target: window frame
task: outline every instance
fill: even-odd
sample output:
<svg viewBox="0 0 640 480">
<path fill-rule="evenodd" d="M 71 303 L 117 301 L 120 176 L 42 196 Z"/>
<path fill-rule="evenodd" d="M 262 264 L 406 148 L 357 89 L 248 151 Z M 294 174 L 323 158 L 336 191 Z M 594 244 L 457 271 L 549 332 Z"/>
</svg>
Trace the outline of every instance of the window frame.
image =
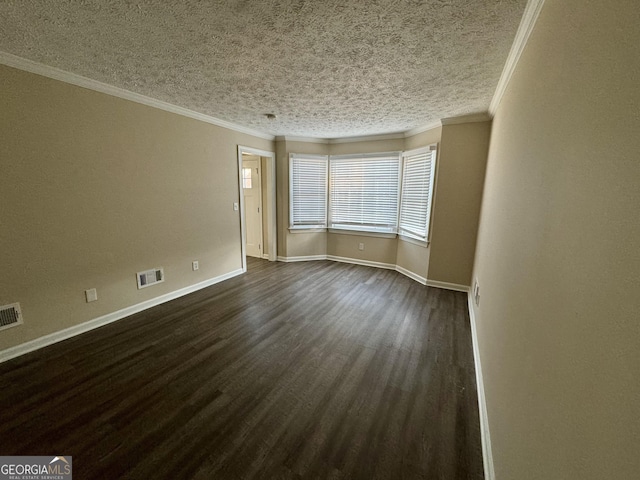
<svg viewBox="0 0 640 480">
<path fill-rule="evenodd" d="M 365 154 L 335 155 L 329 156 L 328 225 L 329 231 L 339 231 L 356 232 L 395 236 L 397 232 L 401 183 L 401 151 Z M 381 189 L 389 188 L 390 193 L 395 193 L 395 208 L 386 210 L 387 219 L 393 214 L 393 223 L 385 223 L 374 219 L 365 212 L 360 214 L 360 220 L 372 220 L 368 222 L 356 222 L 358 214 L 355 207 L 352 212 L 345 212 L 344 204 L 341 205 L 342 221 L 336 220 L 336 204 L 344 199 L 336 198 L 341 193 L 335 194 L 337 187 L 335 182 L 345 182 L 344 178 L 336 179 L 336 173 L 333 167 L 342 169 L 342 174 L 347 178 L 349 174 L 348 167 L 349 163 L 353 163 L 353 168 L 364 170 L 374 168 L 375 162 L 380 162 L 383 169 L 387 168 L 383 163 L 396 162 L 395 173 L 397 177 L 395 184 L 391 187 L 380 184 Z M 373 194 L 367 189 L 354 188 L 353 194 L 358 201 L 357 203 L 363 211 L 368 207 L 372 207 L 371 203 L 376 201 L 372 199 Z M 367 176 L 362 175 L 363 183 L 370 182 L 378 185 L 374 175 Z M 348 197 L 352 192 L 345 193 L 343 188 L 342 197 Z"/>
<path fill-rule="evenodd" d="M 431 216 L 434 194 L 437 161 L 438 147 L 436 143 L 428 146 L 402 152 L 402 164 L 403 168 L 402 177 L 402 190 L 400 194 L 400 210 L 398 220 L 398 236 L 404 240 L 423 245 L 428 245 L 430 236 Z M 403 222 L 403 205 L 406 200 L 407 193 L 407 189 L 416 187 L 408 187 L 408 182 L 406 178 L 407 168 L 408 162 L 412 160 L 410 157 L 418 157 L 427 153 L 426 162 L 430 163 L 428 168 L 429 174 L 427 189 L 427 197 L 424 212 L 419 213 L 425 216 L 425 221 L 424 234 L 415 231 L 415 225 L 408 227 L 403 227 L 403 223 L 407 224 L 409 222 Z"/>
<path fill-rule="evenodd" d="M 407 242 L 423 246 L 429 246 L 432 218 L 431 214 L 435 195 L 435 185 L 438 150 L 438 143 L 406 151 L 381 152 L 344 155 L 325 155 L 289 153 L 289 229 L 290 233 L 323 232 L 380 237 L 387 238 L 399 238 Z M 343 224 L 334 222 L 332 212 L 332 181 L 331 164 L 332 160 L 342 161 L 368 159 L 373 160 L 398 157 L 397 201 L 394 226 L 387 225 L 383 226 Z M 302 160 L 321 161 L 324 165 L 324 182 L 322 188 L 324 199 L 324 216 L 323 221 L 312 223 L 300 223 L 299 219 L 294 219 L 294 205 L 296 196 L 294 192 L 294 160 Z M 426 216 L 424 236 L 403 226 L 403 204 L 406 200 L 406 167 L 410 158 L 423 153 L 429 153 L 431 157 L 427 160 L 431 163 L 429 170 L 427 207 L 424 211 Z"/>
<path fill-rule="evenodd" d="M 289 156 L 289 230 L 293 232 L 310 231 L 325 231 L 327 227 L 328 215 L 328 155 L 301 154 L 291 153 Z M 296 196 L 294 186 L 294 162 L 297 160 L 308 160 L 312 162 L 320 162 L 324 163 L 324 183 L 323 187 L 324 197 L 324 221 L 312 223 L 300 223 L 300 220 L 295 218 L 294 200 Z"/>
</svg>

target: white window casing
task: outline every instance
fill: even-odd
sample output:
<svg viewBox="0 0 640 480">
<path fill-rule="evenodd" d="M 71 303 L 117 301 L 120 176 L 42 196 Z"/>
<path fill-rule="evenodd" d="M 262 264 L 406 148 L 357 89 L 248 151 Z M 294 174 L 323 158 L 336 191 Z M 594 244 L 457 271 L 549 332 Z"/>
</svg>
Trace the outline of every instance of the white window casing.
<svg viewBox="0 0 640 480">
<path fill-rule="evenodd" d="M 290 154 L 289 165 L 290 194 L 289 201 L 290 229 L 315 229 L 327 227 L 327 191 L 328 157 L 320 155 Z"/>
<path fill-rule="evenodd" d="M 426 246 L 429 238 L 430 215 L 433 196 L 437 150 L 437 144 L 409 151 L 384 153 L 330 156 L 322 155 L 290 154 L 289 165 L 290 196 L 290 228 L 292 232 L 315 231 L 325 231 L 328 227 L 332 232 L 392 236 L 398 234 L 406 240 Z"/>
<path fill-rule="evenodd" d="M 429 236 L 430 214 L 433 194 L 437 145 L 426 147 L 402 153 L 403 164 L 402 185 L 400 200 L 400 209 L 398 234 L 427 243 Z"/>
<path fill-rule="evenodd" d="M 328 225 L 331 229 L 375 232 L 384 233 L 397 233 L 400 181 L 400 152 L 390 153 L 331 156 L 329 160 L 329 214 Z"/>
</svg>

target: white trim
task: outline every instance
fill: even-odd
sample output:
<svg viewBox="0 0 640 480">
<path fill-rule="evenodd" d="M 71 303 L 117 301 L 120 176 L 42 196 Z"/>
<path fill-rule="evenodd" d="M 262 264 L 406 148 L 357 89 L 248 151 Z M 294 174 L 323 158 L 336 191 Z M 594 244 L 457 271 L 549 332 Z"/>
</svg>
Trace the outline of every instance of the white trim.
<svg viewBox="0 0 640 480">
<path fill-rule="evenodd" d="M 402 151 L 397 151 L 389 151 L 366 153 L 340 154 L 333 154 L 329 155 L 329 160 L 336 159 L 340 160 L 363 159 L 386 159 L 392 157 L 396 157 L 399 159 L 404 152 Z"/>
<path fill-rule="evenodd" d="M 291 234 L 318 233 L 322 233 L 327 231 L 327 227 L 317 227 L 297 226 L 290 226 L 288 229 Z"/>
<path fill-rule="evenodd" d="M 373 261 L 344 257 L 337 256 L 331 255 L 327 255 L 326 258 L 327 260 L 339 262 L 344 263 L 355 264 L 364 266 L 368 266 L 377 268 L 395 270 L 397 265 Z"/>
<path fill-rule="evenodd" d="M 430 145 L 410 150 L 401 153 L 402 168 L 401 177 L 401 187 L 398 205 L 398 218 L 397 223 L 399 236 L 403 236 L 407 238 L 413 237 L 415 241 L 419 241 L 424 242 L 424 247 L 428 246 L 430 241 L 432 220 L 433 216 L 432 213 L 434 201 L 435 180 L 439 157 L 438 142 Z M 424 238 L 419 237 L 411 231 L 404 231 L 402 227 L 402 209 L 405 204 L 405 199 L 404 201 L 406 182 L 405 175 L 406 167 L 410 157 L 416 156 L 423 154 L 428 154 L 427 160 L 430 164 L 429 183 L 426 213 L 425 236 Z"/>
<path fill-rule="evenodd" d="M 481 112 L 472 114 L 453 117 L 443 118 L 441 122 L 443 126 L 448 125 L 453 125 L 471 123 L 484 122 L 488 121 L 492 119 L 488 112 Z"/>
<path fill-rule="evenodd" d="M 238 132 L 269 140 L 274 140 L 274 136 L 222 120 L 182 107 L 149 97 L 69 72 L 0 51 L 0 64 L 43 76 L 88 89 L 173 113 L 198 120 Z"/>
<path fill-rule="evenodd" d="M 298 256 L 290 257 L 278 256 L 276 260 L 287 263 L 298 262 L 311 261 L 324 260 L 328 259 L 326 255 L 313 255 L 309 256 Z"/>
<path fill-rule="evenodd" d="M 395 132 L 397 133 L 381 134 L 364 136 L 344 137 L 327 139 L 329 144 L 336 144 L 349 143 L 371 141 L 376 141 L 397 139 L 401 139 L 405 138 L 405 134 L 402 132 Z"/>
<path fill-rule="evenodd" d="M 125 318 L 129 316 L 202 289 L 244 273 L 239 269 L 163 295 L 140 303 L 105 315 L 71 327 L 38 338 L 2 351 L 0 351 L 0 363 L 33 351 L 59 342 L 108 324 Z"/>
<path fill-rule="evenodd" d="M 428 248 L 429 246 L 429 241 L 425 240 L 423 240 L 411 237 L 405 234 L 398 234 L 398 239 L 407 243 L 410 243 L 424 248 Z"/>
<path fill-rule="evenodd" d="M 292 136 L 276 136 L 275 141 L 299 142 L 309 143 L 313 143 L 328 144 L 330 139 L 322 138 L 312 137 Z"/>
<path fill-rule="evenodd" d="M 291 136 L 287 135 L 283 136 L 276 136 L 274 141 L 299 142 L 325 144 L 337 144 L 370 141 L 376 141 L 396 139 L 402 139 L 407 136 L 405 132 L 394 132 L 396 133 L 378 134 L 362 136 L 327 138 L 296 136 Z"/>
<path fill-rule="evenodd" d="M 427 286 L 445 289 L 450 290 L 463 292 L 467 293 L 469 290 L 469 286 L 439 281 L 431 280 L 428 279 L 426 283 Z"/>
<path fill-rule="evenodd" d="M 403 275 L 404 275 L 423 285 L 427 285 L 427 279 L 403 267 L 396 265 L 395 270 Z"/>
<path fill-rule="evenodd" d="M 328 233 L 334 234 L 345 235 L 349 235 L 371 237 L 383 238 L 394 239 L 397 237 L 397 233 L 393 232 L 377 232 L 369 230 L 358 230 L 351 228 L 340 228 L 332 227 L 328 229 Z"/>
<path fill-rule="evenodd" d="M 423 285 L 427 285 L 427 279 L 417 274 L 397 265 L 373 261 L 329 255 L 316 255 L 312 256 L 284 257 L 280 256 L 279 255 L 278 260 L 287 263 L 309 261 L 326 260 L 359 265 L 396 271 Z"/>
<path fill-rule="evenodd" d="M 538 17 L 545 0 L 528 0 L 517 32 L 502 73 L 495 92 L 489 107 L 489 114 L 493 117 L 495 114 L 522 53 L 527 43 Z"/>
<path fill-rule="evenodd" d="M 265 253 L 263 253 L 262 258 L 263 259 L 269 260 L 270 256 L 269 258 L 269 254 Z"/>
<path fill-rule="evenodd" d="M 475 314 L 471 291 L 468 294 L 468 305 L 470 320 L 475 368 L 480 424 L 484 471 L 484 478 L 487 480 L 495 480 L 495 472 L 494 468 L 487 409 L 483 377 L 480 358 Z"/>
<path fill-rule="evenodd" d="M 372 267 L 385 269 L 396 270 L 396 264 L 391 264 L 373 261 L 330 255 L 313 255 L 311 256 L 307 256 L 285 257 L 279 256 L 277 261 L 288 262 L 286 263 L 309 261 L 326 260 Z"/>
<path fill-rule="evenodd" d="M 238 144 L 237 153 L 238 175 L 239 212 L 241 257 L 242 271 L 247 272 L 246 247 L 246 236 L 245 211 L 243 185 L 243 156 L 241 147 Z"/>
<path fill-rule="evenodd" d="M 404 137 L 406 138 L 431 130 L 438 128 L 442 126 L 440 119 L 438 121 L 419 127 L 414 128 L 404 132 Z"/>
</svg>

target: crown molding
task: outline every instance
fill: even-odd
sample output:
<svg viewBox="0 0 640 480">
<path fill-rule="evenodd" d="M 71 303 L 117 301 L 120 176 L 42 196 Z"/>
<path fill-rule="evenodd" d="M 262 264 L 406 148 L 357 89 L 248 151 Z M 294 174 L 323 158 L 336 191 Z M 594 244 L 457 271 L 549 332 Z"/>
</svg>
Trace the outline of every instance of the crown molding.
<svg viewBox="0 0 640 480">
<path fill-rule="evenodd" d="M 525 10 L 504 68 L 493 97 L 489 107 L 489 114 L 493 117 L 495 114 L 506 89 L 522 53 L 526 45 L 534 27 L 545 0 L 528 0 Z"/>
<path fill-rule="evenodd" d="M 352 143 L 356 142 L 373 141 L 400 139 L 405 138 L 405 134 L 402 132 L 396 132 L 398 133 L 383 134 L 363 136 L 345 137 L 335 138 L 329 139 L 328 143 L 331 144 Z"/>
<path fill-rule="evenodd" d="M 301 142 L 310 143 L 315 143 L 326 144 L 330 143 L 329 139 L 323 138 L 313 137 L 293 136 L 286 135 L 282 136 L 276 136 L 275 141 Z"/>
<path fill-rule="evenodd" d="M 212 124 L 238 132 L 269 140 L 274 140 L 274 136 L 222 120 L 191 110 L 133 92 L 53 67 L 0 51 L 0 64 L 50 78 L 56 80 L 127 100 Z"/>
<path fill-rule="evenodd" d="M 491 115 L 487 112 L 481 112 L 472 114 L 459 116 L 455 117 L 444 118 L 440 121 L 443 126 L 448 125 L 452 125 L 470 123 L 484 122 L 489 121 L 492 119 Z"/>
<path fill-rule="evenodd" d="M 369 141 L 377 141 L 399 139 L 403 139 L 432 129 L 441 127 L 442 123 L 439 121 L 428 125 L 403 132 L 362 136 L 331 138 L 305 137 L 299 136 L 276 136 L 274 141 L 292 141 L 309 143 L 330 144 L 334 144 L 351 143 Z M 491 118 L 486 114 L 481 114 L 485 116 L 481 119 L 461 121 L 456 123 L 465 123 L 469 121 L 485 121 Z"/>
<path fill-rule="evenodd" d="M 426 131 L 441 127 L 442 125 L 441 121 L 439 119 L 437 122 L 433 122 L 429 124 L 419 127 L 414 128 L 404 132 L 404 136 L 405 138 L 413 136 Z"/>
<path fill-rule="evenodd" d="M 401 132 L 384 134 L 361 136 L 330 138 L 309 137 L 297 136 L 276 136 L 275 141 L 303 142 L 307 143 L 330 144 L 334 144 L 351 143 L 369 141 L 376 141 L 396 139 L 401 139 L 405 138 L 405 133 Z"/>
</svg>

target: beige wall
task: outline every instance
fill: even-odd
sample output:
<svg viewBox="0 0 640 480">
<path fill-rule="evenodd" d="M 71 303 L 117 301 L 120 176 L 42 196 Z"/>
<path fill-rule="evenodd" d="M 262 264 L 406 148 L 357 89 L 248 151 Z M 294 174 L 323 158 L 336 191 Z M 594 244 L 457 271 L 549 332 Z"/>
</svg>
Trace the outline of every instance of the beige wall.
<svg viewBox="0 0 640 480">
<path fill-rule="evenodd" d="M 0 266 L 0 304 L 21 302 L 25 324 L 0 332 L 1 350 L 241 268 L 239 213 L 233 210 L 233 202 L 239 202 L 237 144 L 272 151 L 273 142 L 238 133 L 212 125 L 0 65 L 0 105 L 0 160 L 4 187 L 0 188 Z M 155 267 L 164 267 L 166 282 L 137 291 L 135 272 Z M 97 288 L 99 301 L 86 304 L 83 290 Z M 191 271 L 191 260 L 200 260 L 200 271 Z"/>
<path fill-rule="evenodd" d="M 547 0 L 495 117 L 486 178 L 474 273 L 480 282 L 481 300 L 475 312 L 497 480 L 636 479 L 640 471 L 640 219 L 640 99 L 639 10 L 637 1 L 594 2 Z"/>
<path fill-rule="evenodd" d="M 329 155 L 342 155 L 367 153 L 399 152 L 404 150 L 404 138 L 397 138 L 395 139 L 372 140 L 364 141 L 357 141 L 345 143 L 333 143 L 329 145 Z"/>
<path fill-rule="evenodd" d="M 442 127 L 440 126 L 405 138 L 404 150 L 411 150 L 415 149 L 440 142 L 442 133 Z"/>
<path fill-rule="evenodd" d="M 370 236 L 336 233 L 328 233 L 327 240 L 327 254 L 338 257 L 361 260 L 367 262 L 379 263 L 395 266 L 396 260 L 397 242 L 396 238 L 387 238 L 375 236 Z M 359 250 L 359 244 L 363 244 L 363 250 Z"/>
<path fill-rule="evenodd" d="M 485 173 L 491 121 L 443 126 L 437 165 L 437 173 L 432 212 L 430 243 L 430 256 L 427 279 L 466 286 L 470 286 L 480 206 Z"/>
</svg>

